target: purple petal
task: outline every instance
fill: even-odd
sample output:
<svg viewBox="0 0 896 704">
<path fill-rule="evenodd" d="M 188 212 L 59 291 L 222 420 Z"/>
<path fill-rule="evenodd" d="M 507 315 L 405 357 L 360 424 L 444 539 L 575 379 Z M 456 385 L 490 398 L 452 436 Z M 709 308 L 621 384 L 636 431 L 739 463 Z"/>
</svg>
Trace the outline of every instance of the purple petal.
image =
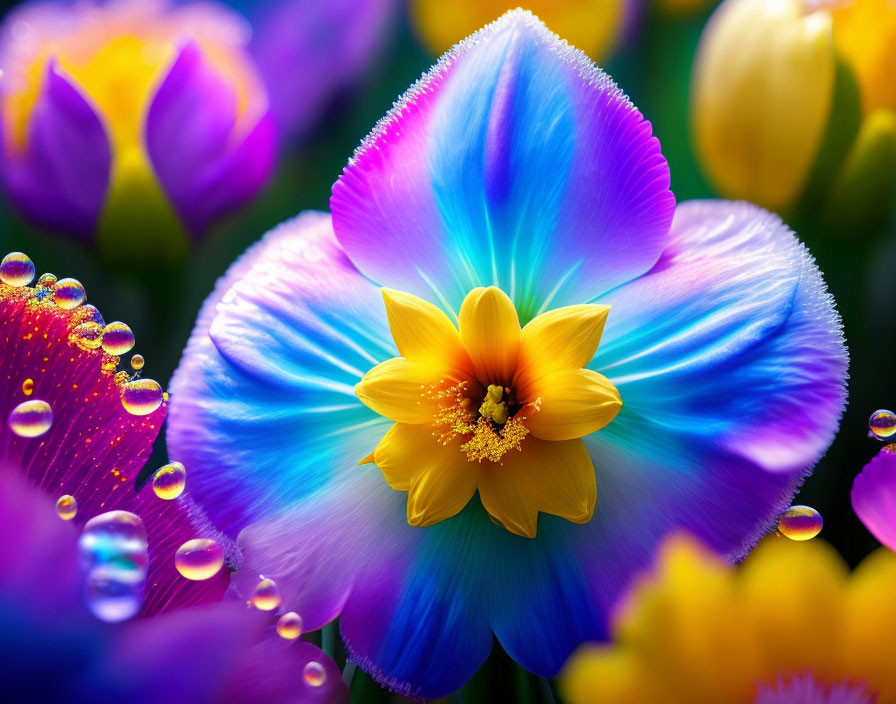
<svg viewBox="0 0 896 704">
<path fill-rule="evenodd" d="M 382 284 L 440 301 L 456 311 L 466 293 L 477 285 L 496 285 L 511 294 L 524 321 L 544 308 L 586 301 L 649 270 L 665 247 L 674 205 L 667 166 L 650 126 L 613 83 L 581 53 L 563 44 L 529 13 L 514 10 L 460 44 L 407 93 L 364 142 L 333 189 L 332 206 L 335 233 L 346 252 L 363 273 Z"/>
<path fill-rule="evenodd" d="M 863 469 L 854 482 L 851 493 L 852 509 L 870 532 L 884 545 L 892 550 L 896 550 L 896 445 L 891 444 L 884 447 Z"/>
<path fill-rule="evenodd" d="M 64 494 L 73 494 L 79 506 L 75 522 L 80 524 L 103 512 L 119 509 L 139 514 L 146 526 L 150 547 L 150 564 L 143 613 L 147 614 L 220 599 L 229 581 L 226 569 L 206 582 L 190 582 L 175 572 L 173 554 L 184 541 L 201 536 L 224 540 L 208 522 L 188 494 L 170 502 L 156 497 L 149 485 L 137 491 L 135 481 L 147 459 L 166 415 L 166 404 L 148 416 L 133 416 L 122 407 L 120 382 L 115 381 L 112 371 L 100 370 L 105 358 L 102 349 L 83 350 L 72 341 L 72 331 L 82 320 L 80 309 L 65 311 L 47 302 L 35 304 L 24 297 L 33 289 L 19 289 L 0 297 L 0 318 L 3 322 L 0 351 L 3 384 L 0 418 L 6 419 L 16 404 L 35 398 L 51 404 L 54 422 L 47 433 L 37 438 L 18 437 L 4 424 L 0 432 L 0 461 L 19 467 L 25 476 L 55 499 Z M 21 388 L 25 379 L 33 380 L 33 395 L 27 396 Z"/>
<path fill-rule="evenodd" d="M 6 139 L 2 157 L 2 176 L 4 185 L 13 203 L 25 216 L 44 227 L 76 234 L 86 240 L 92 237 L 104 204 L 110 174 L 110 146 L 100 118 L 80 91 L 50 63 L 47 68 L 43 90 L 33 109 L 27 128 L 24 149 L 20 151 Z"/>
<path fill-rule="evenodd" d="M 237 115 L 238 99 L 231 82 L 206 60 L 198 44 L 191 42 L 185 45 L 151 102 L 146 123 L 146 144 L 156 174 L 179 214 L 194 234 L 201 234 L 212 220 L 248 201 L 260 190 L 272 172 L 275 154 L 275 136 L 272 118 L 266 112 L 253 123 L 249 117 Z"/>
<path fill-rule="evenodd" d="M 285 0 L 261 5 L 253 14 L 256 18 L 252 49 L 268 87 L 272 109 L 281 136 L 296 138 L 318 123 L 329 103 L 339 91 L 356 82 L 369 71 L 370 65 L 383 48 L 387 37 L 395 27 L 394 21 L 400 4 L 395 0 L 332 0 L 328 2 L 309 2 L 305 0 Z"/>
</svg>

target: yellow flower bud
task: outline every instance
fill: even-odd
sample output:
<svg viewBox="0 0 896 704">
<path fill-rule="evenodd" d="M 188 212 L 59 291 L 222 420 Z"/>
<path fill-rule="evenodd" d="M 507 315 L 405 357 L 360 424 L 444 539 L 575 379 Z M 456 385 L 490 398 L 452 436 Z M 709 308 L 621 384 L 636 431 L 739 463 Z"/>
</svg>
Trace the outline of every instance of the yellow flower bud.
<svg viewBox="0 0 896 704">
<path fill-rule="evenodd" d="M 695 146 L 703 168 L 720 193 L 727 197 L 748 200 L 779 211 L 800 197 L 826 129 L 834 93 L 836 59 L 830 11 L 823 7 L 816 9 L 798 0 L 726 0 L 711 17 L 700 42 L 693 78 L 692 111 Z"/>
</svg>

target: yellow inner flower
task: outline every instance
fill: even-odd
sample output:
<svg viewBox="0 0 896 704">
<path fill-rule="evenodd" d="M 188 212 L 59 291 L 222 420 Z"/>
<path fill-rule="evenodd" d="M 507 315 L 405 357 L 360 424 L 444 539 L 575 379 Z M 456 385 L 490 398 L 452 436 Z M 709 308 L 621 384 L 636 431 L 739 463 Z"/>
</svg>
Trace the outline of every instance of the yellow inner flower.
<svg viewBox="0 0 896 704">
<path fill-rule="evenodd" d="M 536 537 L 538 511 L 557 515 L 577 523 L 587 523 L 595 512 L 596 482 L 592 461 L 581 438 L 606 426 L 622 408 L 618 391 L 604 376 L 585 368 L 595 354 L 610 306 L 587 304 L 556 309 L 535 318 L 521 329 L 513 302 L 499 289 L 491 287 L 471 290 L 461 305 L 457 328 L 441 309 L 410 294 L 383 290 L 391 332 L 401 357 L 390 359 L 369 371 L 355 388 L 358 398 L 374 411 L 396 422 L 371 454 L 360 463 L 375 462 L 392 488 L 408 492 L 407 521 L 414 526 L 429 526 L 459 513 L 478 489 L 483 505 L 493 520 L 519 536 Z"/>
</svg>

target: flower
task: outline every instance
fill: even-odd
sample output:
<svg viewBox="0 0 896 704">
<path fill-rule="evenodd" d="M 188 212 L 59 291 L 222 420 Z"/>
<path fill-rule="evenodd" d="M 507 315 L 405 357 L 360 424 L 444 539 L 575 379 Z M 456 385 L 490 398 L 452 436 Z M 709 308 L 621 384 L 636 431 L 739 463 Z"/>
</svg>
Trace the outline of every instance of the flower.
<svg viewBox="0 0 896 704">
<path fill-rule="evenodd" d="M 15 474 L 0 467 L 0 580 L 0 674 L 4 681 L 4 702 L 65 701 L 109 703 L 125 701 L 139 703 L 189 702 L 337 704 L 350 701 L 336 665 L 311 643 L 262 640 L 266 619 L 232 601 L 121 624 L 104 624 L 92 617 L 82 602 L 75 527 L 55 516 L 51 502 Z M 310 661 L 324 668 L 324 683 L 316 687 L 304 681 L 300 673 Z"/>
<path fill-rule="evenodd" d="M 198 237 L 216 217 L 250 200 L 271 173 L 274 153 L 274 130 L 263 83 L 245 49 L 249 27 L 227 8 L 211 3 L 173 7 L 151 0 L 112 0 L 106 3 L 44 3 L 24 5 L 9 15 L 0 31 L 0 67 L 4 76 L 0 105 L 3 126 L 2 145 L 3 183 L 12 202 L 27 217 L 43 227 L 75 234 L 86 242 L 97 236 L 101 247 L 118 255 L 174 256 L 187 245 L 186 231 Z"/>
<path fill-rule="evenodd" d="M 854 482 L 851 493 L 851 499 L 853 510 L 868 529 L 880 542 L 892 550 L 896 550 L 896 444 L 888 444 L 865 466 Z"/>
<path fill-rule="evenodd" d="M 299 138 L 317 125 L 334 98 L 357 82 L 384 49 L 388 38 L 394 29 L 399 3 L 395 0 L 333 0 L 325 2 L 302 0 L 273 0 L 263 3 L 247 3 L 245 9 L 253 21 L 252 53 L 266 82 L 271 102 L 271 109 L 281 134 L 288 138 Z"/>
<path fill-rule="evenodd" d="M 77 508 L 73 522 L 79 525 L 104 512 L 121 509 L 139 515 L 147 529 L 149 548 L 148 587 L 142 611 L 145 615 L 221 599 L 230 580 L 226 569 L 210 580 L 194 582 L 183 579 L 175 569 L 174 553 L 181 544 L 193 538 L 212 538 L 229 547 L 188 494 L 169 502 L 157 498 L 149 485 L 140 487 L 137 481 L 165 419 L 167 407 L 158 384 L 155 398 L 136 415 L 127 410 L 122 400 L 131 379 L 126 371 L 117 371 L 120 357 L 105 351 L 115 350 L 113 337 L 126 329 L 124 345 L 119 339 L 117 352 L 133 345 L 133 334 L 125 324 L 116 322 L 106 326 L 97 308 L 85 303 L 84 289 L 75 279 L 57 279 L 51 274 L 41 276 L 36 286 L 28 286 L 34 270 L 31 260 L 18 254 L 31 273 L 10 285 L 0 282 L 0 417 L 0 462 L 16 470 L 55 500 L 65 495 L 74 496 Z M 23 434 L 14 422 L 20 404 L 42 403 L 50 410 L 51 422 L 41 435 Z M 58 295 L 73 280 L 79 292 L 74 308 Z"/>
<path fill-rule="evenodd" d="M 460 44 L 402 98 L 359 148 L 333 190 L 332 214 L 306 213 L 272 231 L 235 263 L 206 300 L 174 379 L 167 437 L 170 452 L 192 467 L 191 490 L 223 531 L 237 535 L 243 559 L 233 580 L 239 589 L 260 572 L 277 580 L 285 603 L 313 630 L 337 617 L 352 658 L 392 688 L 432 698 L 456 690 L 480 667 L 496 638 L 517 662 L 541 676 L 554 676 L 577 645 L 606 636 L 606 612 L 668 531 L 688 528 L 730 557 L 742 555 L 771 525 L 832 438 L 844 403 L 845 353 L 836 315 L 813 260 L 779 219 L 751 205 L 720 202 L 673 203 L 667 165 L 648 124 L 609 78 L 525 11 L 513 11 Z M 458 421 L 457 437 L 447 438 L 444 410 Z"/>
<path fill-rule="evenodd" d="M 896 572 L 896 556 L 884 550 L 870 555 L 851 576 L 845 563 L 830 546 L 819 540 L 800 543 L 772 537 L 758 547 L 739 568 L 733 568 L 689 537 L 680 536 L 670 539 L 661 550 L 655 574 L 638 582 L 615 619 L 612 644 L 583 646 L 565 668 L 562 688 L 570 704 L 636 704 L 658 701 L 674 704 L 885 704 L 896 701 L 896 679 L 892 666 L 892 650 L 880 645 L 888 642 L 896 625 L 896 611 L 891 594 Z"/>
<path fill-rule="evenodd" d="M 896 64 L 892 49 L 896 28 L 896 8 L 885 0 L 850 0 L 841 3 L 788 1 L 770 3 L 759 0 L 725 0 L 715 12 L 703 33 L 694 70 L 692 108 L 695 148 L 707 175 L 723 196 L 747 199 L 769 208 L 787 211 L 808 197 L 823 201 L 829 193 L 835 207 L 865 219 L 885 206 L 891 185 L 896 179 L 896 95 L 888 78 Z"/>
</svg>

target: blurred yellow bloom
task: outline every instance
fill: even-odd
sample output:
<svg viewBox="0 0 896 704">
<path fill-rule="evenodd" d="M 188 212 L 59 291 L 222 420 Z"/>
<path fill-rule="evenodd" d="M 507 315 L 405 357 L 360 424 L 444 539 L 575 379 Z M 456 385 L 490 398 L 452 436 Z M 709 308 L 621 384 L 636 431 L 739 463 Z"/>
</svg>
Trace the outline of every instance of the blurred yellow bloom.
<svg viewBox="0 0 896 704">
<path fill-rule="evenodd" d="M 790 704 L 796 702 L 896 703 L 896 672 L 891 644 L 896 632 L 896 600 L 892 596 L 896 578 L 896 554 L 882 549 L 865 560 L 852 575 L 834 549 L 820 541 L 799 543 L 779 538 L 766 539 L 739 568 L 731 567 L 687 537 L 675 537 L 662 549 L 656 574 L 637 584 L 615 622 L 613 644 L 585 646 L 572 657 L 563 674 L 563 688 L 570 704 Z"/>
<path fill-rule="evenodd" d="M 695 146 L 705 171 L 718 190 L 727 197 L 749 200 L 768 208 L 780 210 L 801 194 L 827 125 L 835 85 L 835 58 L 831 15 L 825 8 L 807 12 L 802 0 L 726 0 L 713 15 L 700 41 L 693 83 L 692 106 Z"/>
<path fill-rule="evenodd" d="M 538 16 L 554 32 L 599 62 L 612 48 L 622 30 L 624 16 L 625 0 L 528 0 L 523 6 Z M 504 13 L 521 5 L 520 0 L 458 0 L 448 3 L 438 0 L 411 0 L 410 9 L 411 20 L 422 42 L 434 55 L 440 55 L 476 30 L 496 19 Z"/>
</svg>

